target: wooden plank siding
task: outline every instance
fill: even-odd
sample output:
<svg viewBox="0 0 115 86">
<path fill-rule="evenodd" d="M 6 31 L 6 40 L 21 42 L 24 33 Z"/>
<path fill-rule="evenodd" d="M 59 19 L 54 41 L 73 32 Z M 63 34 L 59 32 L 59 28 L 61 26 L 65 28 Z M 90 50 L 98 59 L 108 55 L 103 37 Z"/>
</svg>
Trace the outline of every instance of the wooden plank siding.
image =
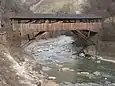
<svg viewBox="0 0 115 86">
<path fill-rule="evenodd" d="M 45 23 L 38 24 L 32 23 L 34 24 L 29 23 L 25 24 L 23 23 L 17 24 L 13 24 L 13 30 L 20 30 L 21 34 L 23 35 L 24 34 L 28 34 L 34 32 L 47 31 L 51 31 L 54 30 L 52 31 L 57 30 L 87 30 L 95 32 L 99 32 L 99 31 L 101 28 L 101 22 L 93 22 L 87 23 L 89 22 L 85 23 L 81 22 L 75 23 L 64 23 L 60 22 L 52 23 L 45 22 Z"/>
<path fill-rule="evenodd" d="M 101 23 L 100 22 L 92 23 L 94 22 L 90 23 L 80 23 L 82 22 L 76 23 L 66 23 L 58 22 L 56 23 L 48 23 L 34 24 L 28 24 L 30 23 L 26 24 L 23 23 L 19 24 L 13 24 L 13 30 L 20 30 L 21 34 L 23 35 L 24 34 L 28 34 L 34 32 L 47 31 L 51 31 L 54 30 L 52 31 L 57 30 L 87 30 L 95 32 L 99 32 L 99 31 L 101 27 Z"/>
</svg>

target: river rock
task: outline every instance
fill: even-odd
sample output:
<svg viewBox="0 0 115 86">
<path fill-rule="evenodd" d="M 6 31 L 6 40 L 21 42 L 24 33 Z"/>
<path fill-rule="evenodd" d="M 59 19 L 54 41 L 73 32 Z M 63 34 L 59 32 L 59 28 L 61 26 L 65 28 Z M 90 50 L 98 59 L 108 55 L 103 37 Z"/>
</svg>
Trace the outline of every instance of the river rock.
<svg viewBox="0 0 115 86">
<path fill-rule="evenodd" d="M 48 80 L 55 80 L 56 78 L 57 77 L 50 76 L 49 75 Z"/>
<path fill-rule="evenodd" d="M 52 45 L 50 45 L 50 49 L 54 49 L 54 46 Z"/>
<path fill-rule="evenodd" d="M 55 64 L 59 67 L 63 67 L 63 65 L 57 64 Z"/>
<path fill-rule="evenodd" d="M 89 57 L 93 60 L 96 60 L 98 58 L 94 56 Z"/>
<path fill-rule="evenodd" d="M 101 60 L 102 59 L 104 58 L 98 56 L 97 58 Z"/>
<path fill-rule="evenodd" d="M 94 55 L 96 55 L 96 47 L 93 45 L 89 46 L 83 51 L 87 54 Z"/>
<path fill-rule="evenodd" d="M 81 75 L 89 75 L 91 73 L 87 72 L 79 72 L 76 74 Z"/>
<path fill-rule="evenodd" d="M 90 72 L 78 72 L 77 75 L 89 77 L 90 79 L 94 78 L 94 75 L 89 73 Z"/>
<path fill-rule="evenodd" d="M 85 54 L 84 53 L 80 53 L 79 56 L 84 57 L 85 57 Z"/>
<path fill-rule="evenodd" d="M 74 69 L 70 69 L 69 71 L 74 72 L 75 70 Z"/>
<path fill-rule="evenodd" d="M 67 85 L 73 84 L 70 82 L 65 82 L 62 84 Z"/>
<path fill-rule="evenodd" d="M 36 54 L 36 52 L 32 52 L 32 54 Z"/>
<path fill-rule="evenodd" d="M 46 48 L 42 51 L 49 51 L 49 48 Z"/>
<path fill-rule="evenodd" d="M 60 61 L 59 60 L 55 60 L 56 63 L 60 63 Z"/>
<path fill-rule="evenodd" d="M 101 63 L 101 61 L 96 61 L 96 63 Z"/>
<path fill-rule="evenodd" d="M 35 57 L 39 56 L 39 54 L 34 54 Z"/>
<path fill-rule="evenodd" d="M 44 82 L 42 86 L 60 86 L 51 80 L 49 80 L 45 82 L 45 84 Z"/>
<path fill-rule="evenodd" d="M 71 50 L 69 49 L 65 49 L 66 52 L 71 52 Z"/>
<path fill-rule="evenodd" d="M 69 71 L 71 69 L 69 68 L 62 68 L 62 71 Z"/>
<path fill-rule="evenodd" d="M 94 72 L 93 74 L 97 76 L 101 75 L 102 74 L 98 71 Z"/>
<path fill-rule="evenodd" d="M 62 68 L 62 71 L 72 71 L 70 72 L 76 71 L 74 69 L 66 68 Z"/>
<path fill-rule="evenodd" d="M 38 49 L 40 50 L 37 50 L 38 53 L 42 52 L 42 50 Z"/>
<path fill-rule="evenodd" d="M 76 56 L 74 55 L 75 56 L 71 56 L 72 59 L 76 59 Z"/>
<path fill-rule="evenodd" d="M 65 48 L 61 48 L 61 51 L 65 51 Z"/>
<path fill-rule="evenodd" d="M 51 68 L 43 66 L 42 69 L 43 71 L 47 71 L 51 70 Z"/>
<path fill-rule="evenodd" d="M 103 78 L 106 80 L 107 80 L 107 78 Z"/>
</svg>

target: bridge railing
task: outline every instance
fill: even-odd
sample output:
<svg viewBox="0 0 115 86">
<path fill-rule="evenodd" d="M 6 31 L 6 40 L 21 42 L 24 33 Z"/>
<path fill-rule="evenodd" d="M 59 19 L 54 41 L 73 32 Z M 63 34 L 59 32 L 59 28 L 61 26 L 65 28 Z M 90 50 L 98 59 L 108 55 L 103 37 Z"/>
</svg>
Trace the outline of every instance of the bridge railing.
<svg viewBox="0 0 115 86">
<path fill-rule="evenodd" d="M 81 22 L 77 23 L 66 23 L 58 22 L 56 23 L 48 23 L 34 24 L 29 24 L 31 23 L 25 24 L 24 23 L 18 24 L 13 24 L 13 30 L 19 30 L 20 31 L 22 35 L 27 34 L 34 32 L 46 31 L 59 30 L 87 30 L 95 32 L 99 32 L 99 31 L 101 27 L 101 23 L 99 22 L 85 23 L 79 23 Z"/>
</svg>

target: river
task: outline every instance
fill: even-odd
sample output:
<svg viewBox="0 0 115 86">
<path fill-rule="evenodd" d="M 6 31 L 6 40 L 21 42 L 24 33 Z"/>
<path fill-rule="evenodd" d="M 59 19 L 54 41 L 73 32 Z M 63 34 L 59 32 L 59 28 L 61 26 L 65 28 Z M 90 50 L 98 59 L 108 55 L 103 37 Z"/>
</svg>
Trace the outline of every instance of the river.
<svg viewBox="0 0 115 86">
<path fill-rule="evenodd" d="M 75 47 L 77 46 L 73 44 L 74 40 L 75 39 L 71 36 L 62 35 L 55 38 L 43 39 L 37 40 L 35 41 L 27 47 L 25 49 L 28 53 L 32 55 L 36 61 L 37 62 L 41 65 L 41 70 L 48 74 L 48 76 L 55 78 L 55 80 L 54 81 L 60 85 L 58 86 L 115 86 L 115 63 L 109 62 L 107 61 L 94 59 L 96 57 L 93 57 L 93 59 L 81 57 L 80 57 L 76 54 L 80 48 L 81 47 Z"/>
</svg>

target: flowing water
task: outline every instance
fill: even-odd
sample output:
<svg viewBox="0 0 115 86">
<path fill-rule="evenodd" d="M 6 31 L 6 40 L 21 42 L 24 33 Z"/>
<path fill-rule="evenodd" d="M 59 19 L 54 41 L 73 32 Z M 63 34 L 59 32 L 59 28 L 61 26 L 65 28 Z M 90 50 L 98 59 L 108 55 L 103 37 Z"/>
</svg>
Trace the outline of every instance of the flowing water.
<svg viewBox="0 0 115 86">
<path fill-rule="evenodd" d="M 76 54 L 80 47 L 75 47 L 77 46 L 73 45 L 74 40 L 71 36 L 67 36 L 63 35 L 55 38 L 51 38 L 46 40 L 41 39 L 41 40 L 36 41 L 27 47 L 26 50 L 27 52 L 31 53 L 35 60 L 42 66 L 41 69 L 45 72 L 51 77 L 55 78 L 56 77 L 55 81 L 60 84 L 58 85 L 60 86 L 115 86 L 115 65 L 114 63 L 101 60 L 98 60 L 94 59 L 95 57 L 92 59 L 80 57 Z"/>
</svg>

